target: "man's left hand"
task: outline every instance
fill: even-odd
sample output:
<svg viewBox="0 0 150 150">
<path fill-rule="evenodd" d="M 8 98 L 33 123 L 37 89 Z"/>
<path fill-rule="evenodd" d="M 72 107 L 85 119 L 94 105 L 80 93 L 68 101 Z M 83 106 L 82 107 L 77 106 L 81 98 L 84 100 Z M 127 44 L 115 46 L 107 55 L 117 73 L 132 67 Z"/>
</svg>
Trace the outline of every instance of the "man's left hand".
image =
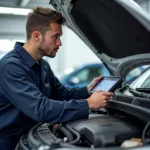
<svg viewBox="0 0 150 150">
<path fill-rule="evenodd" d="M 91 89 L 103 78 L 103 76 L 99 76 L 101 77 L 94 78 L 91 83 L 87 86 L 88 93 L 90 94 Z"/>
</svg>

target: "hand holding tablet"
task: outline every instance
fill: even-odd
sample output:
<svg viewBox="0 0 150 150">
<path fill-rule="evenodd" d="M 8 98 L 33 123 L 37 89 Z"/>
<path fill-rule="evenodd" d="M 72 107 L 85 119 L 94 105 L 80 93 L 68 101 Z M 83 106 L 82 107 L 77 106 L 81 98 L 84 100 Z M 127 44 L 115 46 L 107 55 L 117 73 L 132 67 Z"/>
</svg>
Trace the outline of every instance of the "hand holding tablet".
<svg viewBox="0 0 150 150">
<path fill-rule="evenodd" d="M 89 109 L 93 110 L 97 109 L 96 110 L 101 108 L 107 106 L 109 100 L 112 95 L 113 97 L 113 93 L 112 92 L 108 92 L 99 91 L 95 92 L 87 99 L 88 103 Z"/>
</svg>

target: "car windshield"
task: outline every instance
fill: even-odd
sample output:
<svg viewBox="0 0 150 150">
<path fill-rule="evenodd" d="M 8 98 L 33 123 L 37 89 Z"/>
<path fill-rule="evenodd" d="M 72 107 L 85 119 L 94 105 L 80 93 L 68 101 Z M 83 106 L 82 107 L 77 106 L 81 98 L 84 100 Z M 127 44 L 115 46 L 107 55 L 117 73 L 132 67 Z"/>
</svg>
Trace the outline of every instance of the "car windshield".
<svg viewBox="0 0 150 150">
<path fill-rule="evenodd" d="M 137 78 L 130 84 L 128 89 L 125 89 L 123 93 L 126 95 L 133 96 L 133 92 L 134 94 L 136 93 L 137 95 L 143 92 L 149 94 L 150 94 L 150 67 L 148 68 Z"/>
<path fill-rule="evenodd" d="M 130 86 L 132 89 L 141 88 L 150 88 L 150 68 L 148 68 L 145 72 L 134 81 L 133 80 L 133 84 L 132 82 Z"/>
<path fill-rule="evenodd" d="M 150 94 L 150 67 L 148 67 L 144 72 L 129 85 L 129 88 L 126 89 L 122 92 L 126 95 L 133 96 L 133 95 L 137 95 L 142 97 L 146 97 L 148 96 L 143 94 L 145 93 Z"/>
</svg>

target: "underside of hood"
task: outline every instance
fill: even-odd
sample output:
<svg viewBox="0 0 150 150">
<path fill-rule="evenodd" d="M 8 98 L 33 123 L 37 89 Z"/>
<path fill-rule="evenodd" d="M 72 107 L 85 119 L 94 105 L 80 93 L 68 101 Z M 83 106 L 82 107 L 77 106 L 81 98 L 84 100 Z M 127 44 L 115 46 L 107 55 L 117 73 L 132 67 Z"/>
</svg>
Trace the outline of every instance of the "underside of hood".
<svg viewBox="0 0 150 150">
<path fill-rule="evenodd" d="M 51 0 L 50 3 L 59 11 L 66 17 L 67 23 L 66 21 L 67 26 L 73 30 L 96 54 L 104 63 L 114 75 L 118 75 L 124 77 L 127 72 L 140 65 L 149 64 L 150 62 L 150 20 L 146 13 L 136 4 L 131 0 Z"/>
</svg>

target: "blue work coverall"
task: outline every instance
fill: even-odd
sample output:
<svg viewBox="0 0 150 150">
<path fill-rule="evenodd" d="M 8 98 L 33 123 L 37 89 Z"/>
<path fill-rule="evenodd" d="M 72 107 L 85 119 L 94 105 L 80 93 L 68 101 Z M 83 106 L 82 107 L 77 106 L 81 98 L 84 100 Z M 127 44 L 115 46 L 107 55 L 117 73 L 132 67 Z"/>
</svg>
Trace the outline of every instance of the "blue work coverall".
<svg viewBox="0 0 150 150">
<path fill-rule="evenodd" d="M 88 104 L 86 98 L 90 97 L 87 90 L 87 87 L 81 88 L 74 88 L 72 89 L 64 87 L 55 76 L 51 69 L 49 65 L 46 61 L 41 59 L 37 64 L 28 52 L 22 47 L 24 43 L 16 43 L 14 49 L 4 56 L 0 61 L 0 149 L 7 150 L 13 150 L 17 143 L 21 135 L 28 132 L 30 128 L 39 122 L 59 123 L 63 123 L 69 121 L 84 118 L 88 118 L 89 112 Z"/>
</svg>

